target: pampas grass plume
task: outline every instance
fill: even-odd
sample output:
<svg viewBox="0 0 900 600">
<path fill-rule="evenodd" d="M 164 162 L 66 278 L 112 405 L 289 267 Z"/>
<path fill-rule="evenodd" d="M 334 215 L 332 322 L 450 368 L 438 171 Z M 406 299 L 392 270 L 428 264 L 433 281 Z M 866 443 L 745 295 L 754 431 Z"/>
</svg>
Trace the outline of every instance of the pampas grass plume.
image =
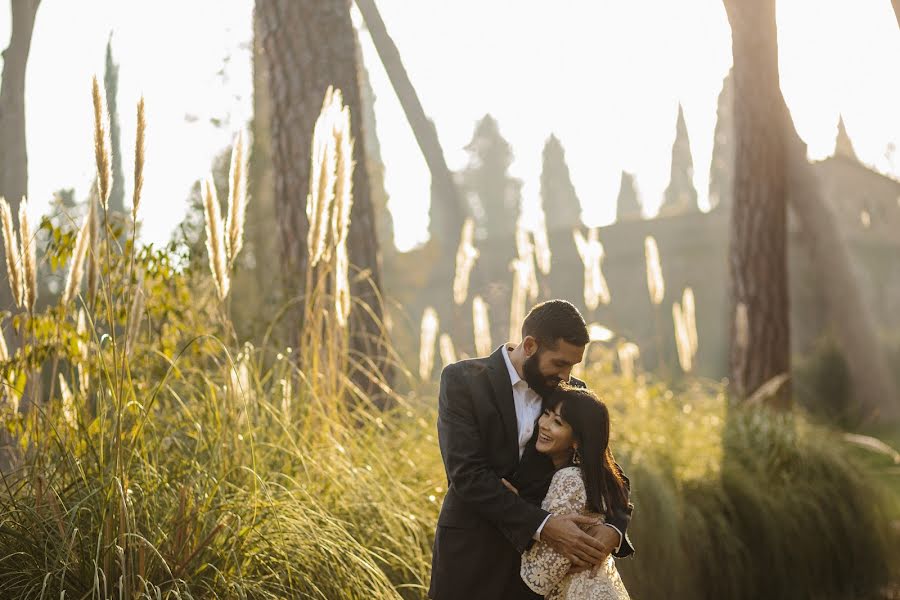
<svg viewBox="0 0 900 600">
<path fill-rule="evenodd" d="M 488 308 L 486 303 L 480 295 L 473 298 L 473 318 L 474 330 L 476 353 L 480 356 L 486 356 L 490 354 L 492 349 L 492 344 L 489 319 L 488 314 Z"/>
<path fill-rule="evenodd" d="M 226 298 L 230 289 L 230 279 L 227 267 L 227 261 L 224 238 L 225 234 L 214 183 L 211 175 L 203 181 L 203 194 L 206 229 L 206 246 L 211 270 L 219 297 L 222 301 Z"/>
<path fill-rule="evenodd" d="M 654 305 L 658 305 L 662 303 L 665 293 L 665 289 L 661 266 L 659 251 L 655 238 L 648 236 L 645 239 L 645 256 L 646 264 L 648 289 L 651 301 Z"/>
<path fill-rule="evenodd" d="M 65 307 L 77 294 L 83 278 L 85 258 L 87 253 L 90 241 L 90 223 L 87 218 L 79 230 L 76 238 L 72 262 L 66 280 L 64 291 L 62 298 L 62 303 Z"/>
<path fill-rule="evenodd" d="M 473 245 L 475 224 L 474 220 L 471 217 L 466 219 L 461 232 L 460 244 L 457 251 L 456 260 L 456 267 L 453 285 L 453 290 L 454 302 L 458 305 L 462 305 L 467 299 L 470 276 L 474 264 L 480 253 Z"/>
<path fill-rule="evenodd" d="M 98 79 L 95 75 L 92 80 L 92 92 L 94 115 L 94 142 L 95 158 L 97 170 L 99 198 L 104 210 L 108 210 L 108 201 L 111 190 L 112 178 L 109 132 L 109 116 L 105 100 L 105 93 Z"/>
<path fill-rule="evenodd" d="M 335 148 L 336 139 L 334 133 L 335 112 L 334 101 L 336 94 L 340 99 L 340 93 L 335 91 L 329 86 L 323 104 L 322 110 L 314 126 L 313 134 L 310 194 L 307 199 L 306 209 L 309 226 L 307 241 L 309 257 L 309 268 L 315 267 L 319 261 L 326 257 L 328 232 L 331 227 L 329 217 L 334 199 L 336 153 Z"/>
<path fill-rule="evenodd" d="M 20 240 L 21 246 L 20 255 L 22 259 L 23 283 L 23 301 L 27 309 L 33 313 L 37 297 L 37 274 L 36 241 L 32 231 L 27 213 L 28 204 L 27 199 L 23 197 L 19 207 L 20 233 Z"/>
<path fill-rule="evenodd" d="M 143 186 L 143 171 L 145 159 L 145 140 L 146 130 L 145 107 L 144 99 L 142 96 L 137 105 L 137 120 L 135 150 L 134 173 L 134 184 L 132 214 L 132 219 L 136 222 Z"/>
<path fill-rule="evenodd" d="M 226 247 L 229 265 L 233 266 L 236 257 L 242 248 L 243 244 L 244 228 L 247 199 L 247 152 L 246 154 L 244 131 L 239 131 L 232 149 L 229 177 L 229 193 L 228 212 L 226 222 L 226 228 L 228 235 L 226 239 Z"/>
<path fill-rule="evenodd" d="M 2 220 L 2 230 L 4 241 L 5 253 L 9 284 L 17 307 L 21 307 L 23 303 L 22 287 L 24 276 L 22 272 L 22 262 L 19 253 L 19 243 L 13 221 L 11 209 L 5 198 L 0 198 L 0 220 Z"/>
<path fill-rule="evenodd" d="M 422 380 L 429 380 L 433 369 L 435 354 L 435 345 L 439 324 L 437 313 L 434 308 L 428 307 L 424 312 L 421 324 L 420 341 L 419 374 Z"/>
</svg>

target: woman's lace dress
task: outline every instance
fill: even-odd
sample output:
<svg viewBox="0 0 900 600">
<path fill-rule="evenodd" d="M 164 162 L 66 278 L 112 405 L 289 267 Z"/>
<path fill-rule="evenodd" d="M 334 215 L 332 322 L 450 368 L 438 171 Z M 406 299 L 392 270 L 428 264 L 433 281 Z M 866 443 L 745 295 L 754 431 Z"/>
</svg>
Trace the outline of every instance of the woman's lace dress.
<svg viewBox="0 0 900 600">
<path fill-rule="evenodd" d="M 521 564 L 521 576 L 528 586 L 537 593 L 544 595 L 547 600 L 629 600 L 629 596 L 617 571 L 613 557 L 609 556 L 606 561 L 594 575 L 590 570 L 568 575 L 571 563 L 545 543 L 537 542 L 523 554 Z M 586 490 L 579 467 L 566 467 L 555 473 L 547 494 L 542 504 L 543 509 L 556 515 L 561 515 L 584 511 L 587 503 Z"/>
</svg>

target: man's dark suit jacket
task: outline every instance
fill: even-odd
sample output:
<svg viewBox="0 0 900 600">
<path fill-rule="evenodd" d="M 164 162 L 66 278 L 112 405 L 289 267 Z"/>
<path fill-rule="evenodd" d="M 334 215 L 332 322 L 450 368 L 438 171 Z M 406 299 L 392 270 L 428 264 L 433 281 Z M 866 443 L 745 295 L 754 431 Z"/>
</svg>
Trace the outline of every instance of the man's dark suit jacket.
<svg viewBox="0 0 900 600">
<path fill-rule="evenodd" d="M 435 600 L 531 600 L 539 597 L 531 592 L 520 579 L 520 554 L 533 543 L 533 535 L 549 513 L 539 508 L 554 473 L 552 461 L 535 450 L 537 428 L 520 461 L 517 421 L 510 377 L 500 346 L 490 357 L 462 361 L 448 366 L 443 370 L 440 381 L 438 427 L 439 443 L 448 480 L 448 490 L 441 509 L 435 538 L 429 596 Z M 627 511 L 608 515 L 606 521 L 620 529 L 624 537 L 616 556 L 624 557 L 634 553 L 626 532 L 632 509 L 630 505 Z M 508 480 L 520 491 L 517 496 L 502 484 L 501 477 Z M 583 382 L 571 378 L 570 384 L 584 386 Z"/>
</svg>

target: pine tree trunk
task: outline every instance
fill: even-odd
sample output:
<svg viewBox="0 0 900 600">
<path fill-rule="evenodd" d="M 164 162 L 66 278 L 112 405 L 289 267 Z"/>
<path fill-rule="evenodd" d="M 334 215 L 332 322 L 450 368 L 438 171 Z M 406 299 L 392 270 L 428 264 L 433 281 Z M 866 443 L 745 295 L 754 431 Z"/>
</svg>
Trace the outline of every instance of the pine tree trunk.
<svg viewBox="0 0 900 600">
<path fill-rule="evenodd" d="M 350 108 L 354 149 L 353 202 L 348 240 L 349 260 L 355 268 L 351 270 L 351 290 L 355 299 L 370 306 L 374 318 L 355 307 L 351 316 L 351 350 L 382 364 L 384 350 L 376 341 L 382 335 L 376 321 L 382 319 L 382 307 L 378 297 L 381 280 L 377 257 L 379 250 L 375 230 L 375 217 L 371 202 L 368 176 L 365 166 L 365 153 L 357 58 L 357 40 L 350 16 L 350 0 L 257 0 L 255 5 L 258 28 L 267 67 L 270 94 L 272 154 L 275 202 L 282 272 L 288 297 L 300 295 L 308 260 L 306 244 L 308 225 L 305 209 L 309 185 L 312 132 L 328 86 L 332 85 L 342 91 L 344 103 Z M 299 330 L 298 318 L 288 322 L 288 326 Z M 360 272 L 367 273 L 365 278 L 356 277 Z"/>
<path fill-rule="evenodd" d="M 440 222 L 439 227 L 432 227 L 433 232 L 441 231 L 454 232 L 453 236 L 440 240 L 443 249 L 454 256 L 461 231 L 467 214 L 461 195 L 448 166 L 433 123 L 427 116 L 405 69 L 399 52 L 388 32 L 374 0 L 355 0 L 364 19 L 376 48 L 432 176 L 432 186 L 438 205 L 432 208 L 431 218 Z"/>
<path fill-rule="evenodd" d="M 804 240 L 808 246 L 826 304 L 830 326 L 839 342 L 850 373 L 854 398 L 861 419 L 867 421 L 896 422 L 900 417 L 900 398 L 897 394 L 870 315 L 862 300 L 860 289 L 856 283 L 846 245 L 822 193 L 818 178 L 807 158 L 806 146 L 796 132 L 790 119 L 786 119 L 788 150 L 788 181 L 791 205 L 804 234 Z"/>
<path fill-rule="evenodd" d="M 427 116 L 404 66 L 398 49 L 389 34 L 374 0 L 355 0 L 387 74 L 389 78 L 431 174 L 431 206 L 429 211 L 431 240 L 437 247 L 440 259 L 436 266 L 429 274 L 427 288 L 436 291 L 439 300 L 434 303 L 445 331 L 451 331 L 456 339 L 466 336 L 471 330 L 471 310 L 466 306 L 456 306 L 452 301 L 452 284 L 456 267 L 455 258 L 464 222 L 469 212 L 452 173 L 447 164 L 434 124 Z M 470 289 L 476 289 L 485 282 L 476 268 L 471 275 Z"/>
<path fill-rule="evenodd" d="M 27 193 L 27 166 L 25 100 L 25 75 L 36 14 L 41 0 L 12 0 L 11 5 L 12 25 L 9 45 L 3 52 L 2 84 L 0 88 L 0 196 L 5 197 L 9 203 L 15 220 L 20 201 Z M 3 282 L 0 286 L 0 309 L 12 309 L 12 300 L 5 268 L 2 268 Z"/>
<path fill-rule="evenodd" d="M 736 148 L 734 194 L 731 222 L 731 243 L 729 255 L 732 304 L 732 336 L 730 366 L 733 388 L 738 397 L 745 397 L 776 376 L 790 372 L 790 339 L 786 245 L 787 238 L 786 213 L 787 172 L 784 130 L 784 107 L 779 85 L 775 12 L 775 0 L 723 0 L 732 30 L 735 93 L 734 102 Z M 790 407 L 790 385 L 786 384 L 767 400 L 771 406 L 781 409 Z M 746 319 L 738 319 L 740 313 L 746 314 Z"/>
</svg>

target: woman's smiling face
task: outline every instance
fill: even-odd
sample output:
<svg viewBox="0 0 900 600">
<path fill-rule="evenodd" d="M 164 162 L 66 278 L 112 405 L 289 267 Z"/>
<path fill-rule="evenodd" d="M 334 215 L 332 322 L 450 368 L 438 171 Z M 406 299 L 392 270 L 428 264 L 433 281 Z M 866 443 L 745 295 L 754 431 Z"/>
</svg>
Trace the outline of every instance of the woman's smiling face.
<svg viewBox="0 0 900 600">
<path fill-rule="evenodd" d="M 572 428 L 560 415 L 561 403 L 558 403 L 555 407 L 544 410 L 539 420 L 539 432 L 535 448 L 541 453 L 550 456 L 557 467 L 569 462 L 575 443 L 574 434 Z"/>
</svg>

